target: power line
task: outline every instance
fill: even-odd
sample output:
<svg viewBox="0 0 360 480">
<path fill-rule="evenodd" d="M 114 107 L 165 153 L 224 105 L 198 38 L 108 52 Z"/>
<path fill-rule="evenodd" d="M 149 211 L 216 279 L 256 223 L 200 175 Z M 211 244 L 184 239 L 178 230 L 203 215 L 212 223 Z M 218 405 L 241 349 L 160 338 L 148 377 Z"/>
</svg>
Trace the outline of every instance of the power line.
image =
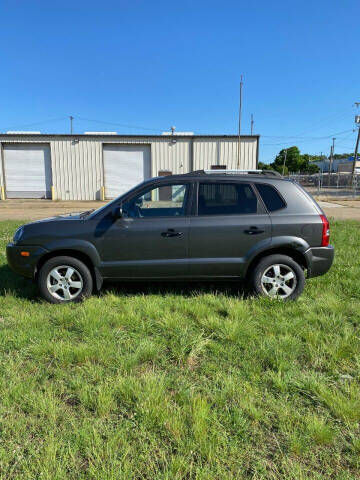
<svg viewBox="0 0 360 480">
<path fill-rule="evenodd" d="M 343 147 L 340 149 L 342 149 L 344 154 L 348 154 L 352 155 L 353 152 L 352 151 L 354 147 L 353 145 L 349 146 L 349 145 L 345 146 L 341 146 Z"/>
<path fill-rule="evenodd" d="M 347 115 L 351 112 L 348 109 L 352 107 L 347 107 L 346 109 L 339 111 L 334 112 L 321 119 L 316 120 L 315 122 L 309 125 L 309 129 L 310 128 L 319 124 L 325 123 L 332 119 L 345 115 Z M 285 111 L 280 112 L 279 110 L 275 115 L 273 112 L 265 113 L 261 115 L 261 118 L 264 118 L 265 120 L 269 120 L 280 117 L 284 118 L 284 116 L 290 113 L 293 113 L 292 109 L 291 112 Z"/>
<path fill-rule="evenodd" d="M 350 114 L 348 107 L 347 109 L 343 111 L 340 113 L 331 114 L 331 115 L 319 121 L 309 125 L 309 129 L 299 133 L 298 135 L 302 135 L 311 131 L 315 130 L 322 126 L 324 124 L 328 125 L 329 123 L 342 117 L 344 117 Z"/>
<path fill-rule="evenodd" d="M 61 121 L 66 119 L 69 117 L 62 117 L 58 118 L 40 121 L 27 124 L 18 125 L 14 126 L 9 126 L 0 128 L 0 130 L 9 130 L 25 128 L 39 125 Z"/>
<path fill-rule="evenodd" d="M 331 138 L 335 135 L 339 135 L 350 132 L 349 131 L 349 129 L 344 131 L 334 133 L 326 136 L 318 137 L 283 137 L 285 138 L 294 139 L 292 140 L 287 142 L 267 143 L 262 144 L 262 146 L 273 146 L 290 144 L 295 142 L 298 143 L 305 143 L 308 141 L 310 141 L 323 140 Z M 299 139 L 301 140 L 297 141 Z M 352 133 L 352 128 L 351 131 Z"/>
<path fill-rule="evenodd" d="M 330 135 L 318 137 L 297 136 L 275 136 L 265 135 L 261 134 L 261 137 L 270 138 L 277 138 L 282 139 L 280 138 L 289 139 L 322 139 L 329 138 L 332 136 Z M 337 132 L 338 135 L 349 132 L 349 129 L 347 129 L 347 130 L 339 132 Z"/>
<path fill-rule="evenodd" d="M 157 129 L 139 126 L 123 124 L 115 122 L 104 121 L 102 120 L 89 119 L 81 117 L 75 117 L 79 120 L 90 122 L 119 126 L 123 127 L 124 128 L 129 128 L 142 130 L 160 132 L 158 131 L 163 131 L 166 129 L 161 129 L 159 128 Z"/>
<path fill-rule="evenodd" d="M 352 136 L 355 132 L 355 130 L 351 130 L 353 131 L 348 135 L 346 135 L 346 136 L 342 138 L 340 142 L 337 142 L 337 145 L 342 145 L 340 144 L 347 143 L 345 141 Z"/>
<path fill-rule="evenodd" d="M 34 122 L 26 124 L 9 126 L 0 128 L 0 130 L 9 130 L 25 128 L 40 125 L 57 122 L 64 120 L 70 120 L 70 124 L 75 118 L 78 120 L 103 124 L 120 126 L 124 128 L 130 128 L 158 132 L 167 130 L 163 128 L 157 128 L 157 129 L 140 126 L 134 125 L 129 125 L 116 122 L 112 122 L 101 120 L 89 119 L 82 117 L 67 116 L 51 119 Z"/>
</svg>

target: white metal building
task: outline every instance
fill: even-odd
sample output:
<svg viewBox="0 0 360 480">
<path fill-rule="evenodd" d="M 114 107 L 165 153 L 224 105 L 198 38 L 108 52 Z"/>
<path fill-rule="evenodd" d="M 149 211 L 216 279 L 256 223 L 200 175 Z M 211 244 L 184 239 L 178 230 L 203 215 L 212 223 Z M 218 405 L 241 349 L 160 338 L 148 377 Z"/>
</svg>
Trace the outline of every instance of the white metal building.
<svg viewBox="0 0 360 480">
<path fill-rule="evenodd" d="M 238 165 L 238 136 L 201 136 L 185 134 L 148 136 L 141 135 L 93 134 L 70 135 L 62 134 L 9 133 L 0 135 L 0 183 L 2 199 L 9 198 L 47 198 L 55 200 L 92 200 L 114 198 L 145 179 L 161 175 L 185 173 L 195 170 L 218 168 L 237 169 L 256 169 L 258 162 L 259 136 L 241 136 L 240 165 Z"/>
</svg>

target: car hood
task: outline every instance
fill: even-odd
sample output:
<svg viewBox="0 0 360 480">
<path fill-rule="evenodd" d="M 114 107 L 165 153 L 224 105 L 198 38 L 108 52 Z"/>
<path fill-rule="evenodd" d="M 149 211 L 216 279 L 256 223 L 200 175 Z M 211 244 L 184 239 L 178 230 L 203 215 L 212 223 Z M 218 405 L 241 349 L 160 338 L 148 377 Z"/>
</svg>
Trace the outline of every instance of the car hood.
<svg viewBox="0 0 360 480">
<path fill-rule="evenodd" d="M 86 216 L 84 217 L 80 216 L 82 212 L 76 212 L 78 213 L 62 214 L 55 216 L 37 220 L 30 223 L 33 224 L 47 222 L 57 221 L 72 220 L 77 220 L 81 219 L 82 220 L 86 218 Z"/>
</svg>

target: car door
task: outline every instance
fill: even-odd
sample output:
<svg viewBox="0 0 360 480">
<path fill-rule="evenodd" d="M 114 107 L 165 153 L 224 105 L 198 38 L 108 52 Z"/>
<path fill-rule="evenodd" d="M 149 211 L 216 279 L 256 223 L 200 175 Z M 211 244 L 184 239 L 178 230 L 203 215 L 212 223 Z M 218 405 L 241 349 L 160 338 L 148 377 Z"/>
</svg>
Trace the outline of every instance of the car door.
<svg viewBox="0 0 360 480">
<path fill-rule="evenodd" d="M 232 181 L 207 180 L 198 182 L 194 214 L 190 221 L 189 250 L 190 274 L 194 277 L 225 277 L 242 276 L 247 256 L 255 249 L 262 245 L 271 244 L 271 222 L 269 217 L 250 182 Z"/>
<path fill-rule="evenodd" d="M 187 182 L 162 182 L 151 185 L 126 200 L 120 205 L 122 212 L 121 218 L 110 220 L 110 225 L 103 229 L 101 243 L 102 271 L 103 277 L 118 278 L 161 278 L 182 277 L 188 275 L 188 239 L 189 229 L 188 202 L 191 184 Z"/>
</svg>

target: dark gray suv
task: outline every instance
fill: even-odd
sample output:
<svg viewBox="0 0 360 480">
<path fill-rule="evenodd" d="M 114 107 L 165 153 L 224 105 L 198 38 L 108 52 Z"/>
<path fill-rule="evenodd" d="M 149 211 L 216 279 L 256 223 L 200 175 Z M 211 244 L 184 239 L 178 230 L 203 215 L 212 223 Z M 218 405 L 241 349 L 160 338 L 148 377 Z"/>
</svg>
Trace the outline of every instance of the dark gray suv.
<svg viewBox="0 0 360 480">
<path fill-rule="evenodd" d="M 256 294 L 290 300 L 297 298 L 304 289 L 305 277 L 315 277 L 326 273 L 332 265 L 335 250 L 329 243 L 329 223 L 321 208 L 297 183 L 265 171 L 214 173 L 200 171 L 181 175 L 154 178 L 137 186 L 125 194 L 97 210 L 56 217 L 27 224 L 17 229 L 13 242 L 7 246 L 8 263 L 13 270 L 23 276 L 36 279 L 43 297 L 51 303 L 77 302 L 90 295 L 94 288 L 100 289 L 104 280 L 163 280 L 246 280 Z"/>
</svg>

